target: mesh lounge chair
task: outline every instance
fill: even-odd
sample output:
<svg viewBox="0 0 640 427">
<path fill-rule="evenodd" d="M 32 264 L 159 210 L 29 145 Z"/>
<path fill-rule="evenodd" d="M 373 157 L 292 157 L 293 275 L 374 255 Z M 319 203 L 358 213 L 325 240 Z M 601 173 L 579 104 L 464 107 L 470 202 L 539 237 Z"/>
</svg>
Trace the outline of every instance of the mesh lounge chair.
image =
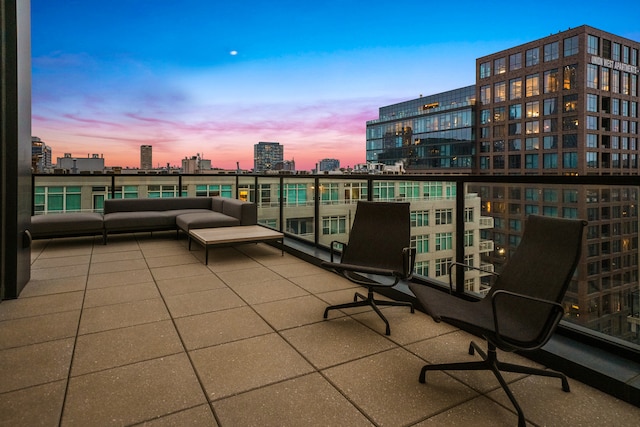
<svg viewBox="0 0 640 427">
<path fill-rule="evenodd" d="M 422 368 L 419 379 L 421 383 L 425 382 L 426 371 L 437 370 L 491 370 L 496 377 L 518 413 L 519 426 L 526 425 L 523 412 L 500 372 L 512 372 L 561 378 L 564 392 L 569 392 L 569 385 L 566 376 L 562 373 L 500 362 L 497 358 L 496 348 L 506 351 L 529 351 L 538 349 L 547 343 L 565 312 L 561 303 L 579 260 L 585 221 L 544 217 L 531 215 L 527 220 L 523 237 L 516 251 L 497 278 L 487 296 L 479 301 L 470 301 L 424 285 L 410 284 L 410 288 L 427 312 L 437 322 L 444 321 L 486 339 L 489 348 L 486 353 L 472 340 L 468 351 L 472 356 L 476 351 L 482 357 L 481 361 L 427 365 Z"/>
<path fill-rule="evenodd" d="M 374 289 L 394 286 L 401 280 L 407 279 L 412 275 L 415 258 L 415 249 L 410 249 L 410 208 L 408 203 L 364 202 L 360 201 L 357 206 L 348 244 L 343 244 L 341 263 L 333 262 L 338 242 L 331 242 L 331 262 L 323 262 L 323 266 L 332 269 L 353 282 L 368 287 L 367 297 L 356 291 L 353 302 L 326 307 L 323 318 L 327 318 L 329 310 L 366 306 L 371 306 L 386 324 L 386 335 L 390 334 L 390 324 L 377 306 L 408 306 L 414 312 L 413 303 L 401 301 L 388 301 L 374 299 Z M 392 283 L 378 282 L 376 276 L 386 276 L 393 279 Z"/>
</svg>

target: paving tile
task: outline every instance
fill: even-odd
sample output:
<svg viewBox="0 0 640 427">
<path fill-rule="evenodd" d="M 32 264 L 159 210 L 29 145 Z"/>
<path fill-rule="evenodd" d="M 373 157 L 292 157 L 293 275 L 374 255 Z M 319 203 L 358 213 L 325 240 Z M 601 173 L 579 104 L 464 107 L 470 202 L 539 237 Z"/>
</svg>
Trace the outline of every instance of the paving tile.
<svg viewBox="0 0 640 427">
<path fill-rule="evenodd" d="M 207 291 L 189 293 L 170 296 L 165 297 L 166 303 L 173 318 L 177 318 L 232 308 L 247 305 L 233 291 L 227 288 L 220 288 Z"/>
<path fill-rule="evenodd" d="M 375 332 L 350 318 L 346 317 L 321 322 L 283 331 L 282 336 L 312 363 L 317 369 L 322 369 L 393 348 L 394 344 L 383 336 Z"/>
<path fill-rule="evenodd" d="M 297 260 L 297 261 L 286 263 L 274 265 L 269 265 L 270 269 L 286 278 L 291 278 L 305 276 L 311 276 L 323 273 L 325 270 L 321 268 L 308 263 L 301 260 Z"/>
<path fill-rule="evenodd" d="M 206 274 L 210 272 L 205 265 L 197 263 L 190 264 L 152 268 L 151 271 L 155 280 L 159 280 L 174 279 L 178 278 L 186 280 L 188 277 L 199 276 Z"/>
<path fill-rule="evenodd" d="M 138 270 L 143 269 L 148 267 L 145 260 L 142 258 L 137 259 L 129 259 L 116 261 L 112 261 L 107 263 L 103 262 L 92 263 L 89 272 L 92 275 L 106 273 L 121 272 L 125 272 L 133 270 Z"/>
<path fill-rule="evenodd" d="M 397 348 L 328 369 L 323 372 L 336 387 L 349 396 L 350 400 L 372 419 L 377 425 L 388 426 L 410 425 L 423 419 L 427 416 L 433 415 L 466 401 L 477 395 L 474 391 L 443 373 L 438 373 L 438 379 L 431 384 L 419 384 L 418 379 L 419 372 L 423 363 L 420 359 L 405 350 Z"/>
<path fill-rule="evenodd" d="M 319 322 L 324 321 L 323 314 L 327 304 L 313 295 L 307 295 L 299 297 L 253 305 L 253 307 L 275 330 L 282 330 Z"/>
<path fill-rule="evenodd" d="M 52 239 L 47 244 L 37 259 L 49 258 L 70 257 L 88 255 L 92 253 L 94 245 L 93 237 L 80 237 L 78 238 Z"/>
<path fill-rule="evenodd" d="M 80 315 L 80 310 L 70 311 L 22 318 L 0 322 L 0 349 L 5 349 L 56 340 L 76 336 Z"/>
<path fill-rule="evenodd" d="M 101 288 L 106 287 L 152 282 L 153 278 L 148 268 L 143 268 L 138 270 L 125 271 L 97 274 L 90 274 L 87 280 L 87 289 Z"/>
<path fill-rule="evenodd" d="M 143 300 L 148 299 L 159 298 L 160 296 L 156 285 L 152 282 L 137 284 L 114 287 L 91 289 L 87 290 L 84 302 L 84 307 L 86 308 Z"/>
<path fill-rule="evenodd" d="M 31 280 L 57 279 L 61 278 L 87 275 L 89 270 L 89 264 L 82 264 L 80 265 L 62 266 L 45 268 L 35 269 L 31 270 Z"/>
<path fill-rule="evenodd" d="M 191 276 L 186 280 L 179 278 L 160 280 L 156 280 L 157 287 L 165 298 L 170 296 L 216 289 L 225 288 L 228 286 L 215 275 L 209 272 L 201 276 Z"/>
<path fill-rule="evenodd" d="M 91 258 L 91 263 L 99 263 L 120 261 L 127 260 L 134 260 L 143 258 L 142 251 L 135 249 L 137 250 L 131 250 L 108 252 L 102 252 L 94 253 Z"/>
<path fill-rule="evenodd" d="M 339 290 L 360 288 L 360 286 L 334 273 L 325 270 L 316 274 L 305 276 L 292 277 L 290 280 L 308 291 L 312 293 L 319 293 L 335 291 Z"/>
<path fill-rule="evenodd" d="M 177 353 L 184 350 L 171 320 L 167 320 L 122 328 L 114 329 L 102 332 L 79 336 L 76 344 L 71 375 L 76 376 L 92 372 L 124 365 Z"/>
<path fill-rule="evenodd" d="M 191 350 L 220 344 L 265 334 L 272 333 L 273 329 L 250 308 L 246 306 L 181 318 L 175 320 L 176 326 L 187 349 Z"/>
<path fill-rule="evenodd" d="M 100 239 L 100 242 L 94 246 L 93 251 L 94 254 L 99 254 L 116 252 L 133 251 L 140 249 L 137 241 L 129 234 L 125 234 L 115 235 L 113 234 L 108 236 L 107 245 L 102 244 L 102 239 Z"/>
<path fill-rule="evenodd" d="M 20 298 L 55 294 L 58 293 L 64 293 L 83 290 L 85 289 L 87 281 L 87 275 L 82 275 L 80 276 L 72 276 L 54 279 L 41 278 L 37 280 L 32 278 L 27 284 L 20 294 Z"/>
<path fill-rule="evenodd" d="M 443 322 L 439 323 L 434 322 L 431 317 L 417 310 L 412 314 L 409 307 L 389 307 L 379 306 L 382 312 L 390 323 L 391 333 L 388 338 L 400 345 L 405 345 L 458 330 L 456 328 Z M 385 333 L 385 324 L 373 310 L 369 309 L 368 311 L 352 315 L 353 318 L 363 323 L 371 328 L 381 333 Z"/>
<path fill-rule="evenodd" d="M 9 427 L 28 427 L 40 425 L 45 426 L 54 426 L 58 425 L 60 419 L 65 393 L 66 381 L 64 380 L 54 382 L 2 394 L 0 401 L 0 425 Z"/>
<path fill-rule="evenodd" d="M 631 405 L 605 393 L 601 392 L 579 382 L 568 379 L 571 389 L 569 393 L 562 391 L 560 379 L 535 376 L 531 375 L 510 384 L 510 388 L 523 411 L 526 419 L 536 425 L 570 425 L 619 426 L 637 426 L 640 418 L 640 408 Z M 487 394 L 491 398 L 500 403 L 510 410 L 516 411 L 501 388 Z"/>
<path fill-rule="evenodd" d="M 516 426 L 518 421 L 516 414 L 508 410 L 502 406 L 483 396 L 481 396 L 456 406 L 444 412 L 440 413 L 414 425 L 414 427 L 423 427 L 463 425 L 478 427 Z"/>
<path fill-rule="evenodd" d="M 284 299 L 301 296 L 308 295 L 307 291 L 285 279 L 269 281 L 250 284 L 234 288 L 236 293 L 249 304 L 256 304 Z"/>
<path fill-rule="evenodd" d="M 155 419 L 143 422 L 141 425 L 147 427 L 199 427 L 204 426 L 217 427 L 218 425 L 214 417 L 210 405 L 201 405 L 196 407 L 177 412 L 172 414 Z"/>
<path fill-rule="evenodd" d="M 91 257 L 90 253 L 85 255 L 71 256 L 66 257 L 46 258 L 41 258 L 32 263 L 31 267 L 33 271 L 34 270 L 45 268 L 59 267 L 62 266 L 83 265 L 87 265 L 91 262 Z"/>
<path fill-rule="evenodd" d="M 276 334 L 270 334 L 197 350 L 190 352 L 193 363 L 206 390 L 209 400 L 213 401 L 245 391 L 302 375 L 314 370 L 295 350 Z"/>
<path fill-rule="evenodd" d="M 158 298 L 154 299 L 133 302 L 88 308 L 83 311 L 79 330 L 79 334 L 85 334 L 136 325 L 169 319 L 169 315 L 162 300 Z"/>
<path fill-rule="evenodd" d="M 146 257 L 146 262 L 149 268 L 153 268 L 173 266 L 189 264 L 199 264 L 202 262 L 192 254 L 186 253 L 182 253 L 178 254 L 170 255 L 166 256 L 162 256 Z"/>
<path fill-rule="evenodd" d="M 66 311 L 79 310 L 82 308 L 83 295 L 82 291 L 68 293 L 29 297 L 20 297 L 16 299 L 3 301 L 2 304 L 2 310 L 0 310 L 0 320 L 14 319 Z"/>
<path fill-rule="evenodd" d="M 233 288 L 234 287 L 282 279 L 282 277 L 265 267 L 259 267 L 255 268 L 246 268 L 242 270 L 242 274 L 238 274 L 238 271 L 225 271 L 216 273 L 227 285 Z"/>
<path fill-rule="evenodd" d="M 181 257 L 189 257 L 195 261 L 195 258 L 188 248 L 181 245 L 162 246 L 158 246 L 142 245 L 142 252 L 147 260 L 150 260 L 156 258 Z"/>
<path fill-rule="evenodd" d="M 128 425 L 170 414 L 205 403 L 204 395 L 189 361 L 185 353 L 155 359 L 134 364 L 71 378 L 61 425 L 66 426 L 111 425 Z"/>
<path fill-rule="evenodd" d="M 213 403 L 214 408 L 223 426 L 247 426 L 251 425 L 267 427 L 294 426 L 372 426 L 371 422 L 339 392 L 317 373 L 313 373 L 302 377 L 282 382 L 218 401 Z"/>
<path fill-rule="evenodd" d="M 0 393 L 11 391 L 64 379 L 67 379 L 73 348 L 74 338 L 70 338 L 3 350 L 0 351 Z"/>
</svg>

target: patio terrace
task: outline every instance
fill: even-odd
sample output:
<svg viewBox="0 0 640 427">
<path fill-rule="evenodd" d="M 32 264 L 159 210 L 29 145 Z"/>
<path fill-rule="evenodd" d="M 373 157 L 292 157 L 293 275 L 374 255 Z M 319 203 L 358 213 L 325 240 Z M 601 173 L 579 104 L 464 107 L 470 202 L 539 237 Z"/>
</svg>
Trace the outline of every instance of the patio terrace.
<svg viewBox="0 0 640 427">
<path fill-rule="evenodd" d="M 0 311 L 0 426 L 58 425 L 119 425 L 278 426 L 333 425 L 338 426 L 517 425 L 517 415 L 493 376 L 487 372 L 433 372 L 425 385 L 417 382 L 422 364 L 471 359 L 466 350 L 471 336 L 448 325 L 435 323 L 421 311 L 411 315 L 406 308 L 384 308 L 392 329 L 392 336 L 385 336 L 382 321 L 370 310 L 331 311 L 328 322 L 321 318 L 326 305 L 350 300 L 355 286 L 336 275 L 263 243 L 210 249 L 210 265 L 203 265 L 204 251 L 196 246 L 189 252 L 186 239 L 177 240 L 174 232 L 112 236 L 105 247 L 99 237 L 37 241 L 33 243 L 31 280 L 17 300 L 2 301 Z M 567 425 L 636 426 L 640 409 L 570 378 L 571 393 L 562 392 L 559 380 L 511 374 L 507 377 L 530 425 Z M 534 364 L 519 356 L 506 353 L 502 358 Z"/>
</svg>

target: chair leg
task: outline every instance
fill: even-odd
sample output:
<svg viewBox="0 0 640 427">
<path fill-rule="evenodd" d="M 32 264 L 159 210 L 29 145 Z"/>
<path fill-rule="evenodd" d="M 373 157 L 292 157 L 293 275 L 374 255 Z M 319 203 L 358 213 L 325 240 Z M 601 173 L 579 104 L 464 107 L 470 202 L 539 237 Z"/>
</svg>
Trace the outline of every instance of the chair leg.
<svg viewBox="0 0 640 427">
<path fill-rule="evenodd" d="M 436 370 L 491 370 L 509 399 L 516 410 L 518 415 L 518 427 L 526 427 L 524 414 L 521 408 L 503 377 L 501 371 L 561 378 L 562 382 L 562 390 L 569 393 L 569 385 L 565 375 L 559 372 L 549 371 L 508 363 L 500 362 L 497 359 L 497 353 L 495 345 L 488 343 L 488 349 L 486 353 L 473 341 L 470 344 L 468 352 L 472 356 L 476 351 L 482 359 L 482 361 L 449 363 L 423 366 L 419 378 L 420 383 L 426 383 L 426 372 Z"/>
<path fill-rule="evenodd" d="M 356 307 L 371 306 L 378 315 L 385 323 L 386 327 L 385 334 L 390 336 L 390 326 L 388 321 L 378 307 L 378 305 L 387 306 L 407 306 L 411 308 L 411 313 L 414 313 L 414 307 L 410 302 L 398 301 L 392 301 L 378 300 L 374 299 L 374 293 L 370 287 L 368 290 L 367 296 L 357 292 L 355 293 L 353 302 L 330 306 L 326 308 L 323 316 L 326 320 L 329 310 Z"/>
</svg>

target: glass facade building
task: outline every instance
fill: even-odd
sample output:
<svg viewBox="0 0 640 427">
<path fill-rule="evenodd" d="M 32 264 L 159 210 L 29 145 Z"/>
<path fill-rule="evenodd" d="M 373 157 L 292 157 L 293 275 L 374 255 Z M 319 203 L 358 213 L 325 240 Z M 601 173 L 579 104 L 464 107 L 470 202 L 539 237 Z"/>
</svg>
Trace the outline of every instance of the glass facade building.
<svg viewBox="0 0 640 427">
<path fill-rule="evenodd" d="M 475 85 L 424 97 L 380 108 L 378 119 L 367 122 L 366 149 L 366 161 L 391 165 L 402 161 L 407 173 L 419 173 L 429 171 L 440 173 L 455 172 L 470 172 L 473 165 L 474 145 Z"/>
</svg>

